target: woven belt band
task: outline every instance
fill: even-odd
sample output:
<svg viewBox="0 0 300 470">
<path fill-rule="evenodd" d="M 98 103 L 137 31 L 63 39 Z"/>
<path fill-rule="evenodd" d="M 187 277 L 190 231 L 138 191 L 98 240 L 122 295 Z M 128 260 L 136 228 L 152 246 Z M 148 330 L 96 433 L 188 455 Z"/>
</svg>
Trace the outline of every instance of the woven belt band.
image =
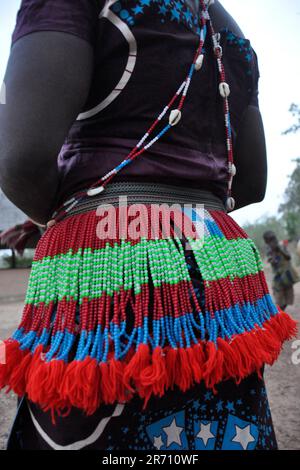
<svg viewBox="0 0 300 470">
<path fill-rule="evenodd" d="M 117 205 L 121 202 L 120 197 L 126 197 L 127 204 L 166 204 L 171 205 L 176 204 L 185 205 L 204 205 L 205 209 L 212 210 L 226 211 L 223 201 L 211 192 L 206 190 L 162 184 L 150 183 L 117 182 L 119 183 L 112 183 L 106 188 L 104 192 L 96 196 L 91 197 L 87 197 L 70 210 L 66 216 L 69 216 L 95 209 L 101 205 Z"/>
</svg>

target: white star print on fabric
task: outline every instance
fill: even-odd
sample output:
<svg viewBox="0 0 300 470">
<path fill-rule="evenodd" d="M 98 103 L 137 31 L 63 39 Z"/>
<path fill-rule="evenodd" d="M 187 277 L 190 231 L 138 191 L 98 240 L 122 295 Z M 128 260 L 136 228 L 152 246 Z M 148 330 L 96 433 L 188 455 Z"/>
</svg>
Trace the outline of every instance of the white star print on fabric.
<svg viewBox="0 0 300 470">
<path fill-rule="evenodd" d="M 174 418 L 170 425 L 166 427 L 163 428 L 163 430 L 167 435 L 167 447 L 168 447 L 173 443 L 175 443 L 182 447 L 181 437 L 180 436 L 183 430 L 183 427 L 177 426 L 176 420 L 175 417 Z"/>
<path fill-rule="evenodd" d="M 208 439 L 215 438 L 215 436 L 211 431 L 211 423 L 205 424 L 201 423 L 200 426 L 200 430 L 199 432 L 196 436 L 196 438 L 202 439 L 205 446 L 207 446 Z"/>
<path fill-rule="evenodd" d="M 250 429 L 250 425 L 246 426 L 247 427 L 242 428 L 237 425 L 235 425 L 236 430 L 236 434 L 232 440 L 234 442 L 236 442 L 240 444 L 243 449 L 243 450 L 247 450 L 249 443 L 254 442 L 255 440 L 254 436 L 251 434 Z"/>
<path fill-rule="evenodd" d="M 164 445 L 162 439 L 161 435 L 157 436 L 154 436 L 154 439 L 153 444 L 156 449 L 160 450 L 163 445 Z"/>
</svg>

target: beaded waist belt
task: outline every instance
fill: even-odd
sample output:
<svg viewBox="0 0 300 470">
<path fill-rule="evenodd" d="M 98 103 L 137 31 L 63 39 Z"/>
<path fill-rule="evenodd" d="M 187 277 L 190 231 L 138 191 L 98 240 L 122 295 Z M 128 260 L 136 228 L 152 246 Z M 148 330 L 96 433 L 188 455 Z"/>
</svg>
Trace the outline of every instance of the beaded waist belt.
<svg viewBox="0 0 300 470">
<path fill-rule="evenodd" d="M 219 199 L 204 191 L 149 184 L 126 184 L 111 185 L 102 195 L 82 201 L 63 215 L 61 220 L 46 230 L 38 244 L 33 263 L 21 323 L 11 338 L 5 341 L 6 362 L 0 366 L 0 388 L 7 386 L 21 396 L 26 394 L 30 400 L 47 409 L 64 413 L 73 406 L 92 414 L 103 403 L 126 402 L 136 395 L 144 399 L 144 407 L 152 395 L 161 396 L 176 385 L 183 391 L 202 381 L 215 392 L 217 383 L 230 378 L 238 381 L 255 371 L 259 373 L 263 364 L 272 364 L 280 353 L 283 342 L 296 334 L 296 323 L 272 301 L 265 278 L 259 252 L 242 228 L 225 211 Z M 130 222 L 130 203 L 128 212 L 117 206 L 118 197 L 121 193 L 130 195 L 130 201 L 143 203 L 143 221 L 161 226 L 161 216 L 152 214 L 153 202 L 200 203 L 205 205 L 200 209 L 183 205 L 176 213 L 182 211 L 186 220 L 201 227 L 203 236 L 198 238 L 185 232 L 184 241 L 178 235 L 177 217 L 171 218 L 171 230 L 167 235 L 160 229 L 154 238 L 149 230 L 135 238 L 130 235 L 120 236 L 100 230 L 105 211 L 99 216 L 97 208 L 100 202 L 113 203 L 110 221 L 118 227 L 120 212 Z M 203 282 L 203 292 L 193 284 L 185 252 L 186 241 Z"/>
<path fill-rule="evenodd" d="M 196 206 L 197 205 L 202 205 L 207 209 L 225 211 L 225 207 L 221 199 L 208 190 L 170 185 L 164 184 L 150 183 L 117 182 L 119 183 L 111 183 L 104 192 L 90 198 L 86 197 L 81 200 L 72 207 L 72 197 L 67 201 L 69 205 L 68 210 L 64 210 L 64 204 L 59 211 L 54 212 L 52 216 L 57 221 L 67 216 L 81 213 L 86 211 L 95 209 L 100 205 L 117 205 L 121 202 L 120 198 L 126 197 L 127 204 L 166 204 L 171 205 L 175 204 Z M 126 202 L 122 199 L 122 203 Z"/>
</svg>

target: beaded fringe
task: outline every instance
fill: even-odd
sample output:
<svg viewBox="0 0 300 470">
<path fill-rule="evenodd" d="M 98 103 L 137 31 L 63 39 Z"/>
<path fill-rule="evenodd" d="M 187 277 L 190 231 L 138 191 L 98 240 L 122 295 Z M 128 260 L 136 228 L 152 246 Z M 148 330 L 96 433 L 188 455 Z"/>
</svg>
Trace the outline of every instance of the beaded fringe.
<svg viewBox="0 0 300 470">
<path fill-rule="evenodd" d="M 183 392 L 203 380 L 207 387 L 216 391 L 217 383 L 232 378 L 238 382 L 255 371 L 259 373 L 263 364 L 273 364 L 281 351 L 283 342 L 296 335 L 296 322 L 274 304 L 269 293 L 259 253 L 254 243 L 229 215 L 220 211 L 204 210 L 204 240 L 186 237 L 204 282 L 205 310 L 201 310 L 190 276 L 182 242 L 173 230 L 168 238 L 151 238 L 149 233 L 135 241 L 128 238 L 100 239 L 95 232 L 98 221 L 95 211 L 70 216 L 45 232 L 38 245 L 32 267 L 22 320 L 16 332 L 6 342 L 6 364 L 0 365 L 0 388 L 6 387 L 20 396 L 26 395 L 45 410 L 63 412 L 74 406 L 91 415 L 103 403 L 126 402 L 137 394 L 144 400 L 144 408 L 152 395 L 160 396 L 177 385 Z"/>
</svg>

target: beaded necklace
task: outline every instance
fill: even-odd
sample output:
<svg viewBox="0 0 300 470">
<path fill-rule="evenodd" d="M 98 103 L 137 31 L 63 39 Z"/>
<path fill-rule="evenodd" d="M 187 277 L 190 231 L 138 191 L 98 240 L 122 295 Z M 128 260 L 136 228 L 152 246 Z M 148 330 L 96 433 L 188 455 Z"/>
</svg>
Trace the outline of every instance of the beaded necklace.
<svg viewBox="0 0 300 470">
<path fill-rule="evenodd" d="M 182 111 L 194 73 L 200 71 L 203 65 L 204 57 L 203 48 L 207 34 L 208 33 L 211 39 L 215 58 L 219 75 L 219 92 L 223 100 L 227 152 L 228 160 L 228 188 L 227 193 L 226 208 L 228 212 L 233 210 L 235 206 L 235 201 L 232 195 L 232 186 L 233 178 L 236 173 L 236 168 L 233 161 L 233 151 L 232 136 L 230 120 L 230 114 L 228 98 L 230 94 L 230 88 L 226 80 L 225 70 L 222 60 L 223 51 L 220 42 L 220 33 L 215 33 L 208 10 L 215 0 L 200 0 L 201 13 L 200 22 L 200 40 L 192 63 L 186 77 L 172 98 L 148 129 L 144 135 L 121 163 L 107 173 L 90 186 L 87 190 L 82 190 L 78 192 L 60 206 L 54 213 L 50 224 L 61 218 L 77 205 L 81 201 L 87 197 L 92 197 L 103 192 L 105 188 L 120 171 L 140 156 L 173 127 L 177 125 L 181 119 L 182 115 Z M 150 137 L 157 126 L 163 119 L 169 111 L 169 122 L 146 144 L 146 140 Z M 180 97 L 177 108 L 171 109 L 174 103 Z"/>
</svg>

